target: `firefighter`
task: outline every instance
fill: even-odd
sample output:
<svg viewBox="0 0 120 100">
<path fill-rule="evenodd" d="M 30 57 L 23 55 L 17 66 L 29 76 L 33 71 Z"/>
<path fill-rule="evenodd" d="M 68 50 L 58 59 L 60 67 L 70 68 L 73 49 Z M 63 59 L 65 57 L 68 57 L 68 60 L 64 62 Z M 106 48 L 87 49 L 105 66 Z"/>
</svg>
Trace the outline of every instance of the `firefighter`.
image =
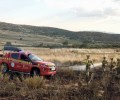
<svg viewBox="0 0 120 100">
<path fill-rule="evenodd" d="M 87 55 L 87 58 L 84 60 L 83 61 L 86 65 L 85 73 L 86 75 L 86 81 L 89 82 L 90 74 L 90 68 L 92 64 L 94 67 L 93 62 L 90 58 L 90 55 Z"/>
<path fill-rule="evenodd" d="M 118 57 L 117 60 L 117 67 L 120 67 L 120 59 Z"/>
<path fill-rule="evenodd" d="M 91 59 L 90 60 L 90 55 L 87 55 L 86 64 L 86 72 L 88 75 L 89 77 L 90 67 L 92 64 L 93 66 L 93 63 Z"/>
<path fill-rule="evenodd" d="M 117 69 L 117 75 L 119 75 L 120 73 L 120 59 L 118 58 L 117 57 L 117 62 L 116 67 L 117 65 L 116 71 Z"/>
<path fill-rule="evenodd" d="M 9 76 L 9 80 L 13 80 L 14 75 L 15 76 L 18 77 L 21 82 L 22 82 L 22 76 L 21 78 L 22 75 L 21 74 L 17 72 L 13 72 L 9 70 L 6 64 L 3 64 L 1 67 L 2 74 L 1 77 L 3 81 L 5 78 L 5 76 Z"/>
<path fill-rule="evenodd" d="M 6 71 L 3 71 L 1 76 L 2 82 L 4 80 L 7 73 Z"/>
<path fill-rule="evenodd" d="M 106 57 L 103 57 L 102 64 L 102 70 L 105 71 L 105 69 L 106 69 L 108 65 L 108 60 L 107 62 Z"/>
<path fill-rule="evenodd" d="M 8 75 L 9 70 L 8 69 L 6 64 L 2 64 L 1 69 L 2 75 L 1 76 L 2 80 L 4 80 L 6 75 Z"/>
<path fill-rule="evenodd" d="M 111 58 L 110 65 L 110 71 L 114 71 L 112 70 L 115 69 L 116 65 L 116 63 L 113 58 Z"/>
</svg>

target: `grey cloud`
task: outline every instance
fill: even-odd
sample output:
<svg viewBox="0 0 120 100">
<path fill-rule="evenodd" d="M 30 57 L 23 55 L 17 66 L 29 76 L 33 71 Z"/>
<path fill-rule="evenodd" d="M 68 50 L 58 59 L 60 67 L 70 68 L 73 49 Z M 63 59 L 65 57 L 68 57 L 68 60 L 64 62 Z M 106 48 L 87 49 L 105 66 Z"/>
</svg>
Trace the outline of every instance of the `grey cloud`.
<svg viewBox="0 0 120 100">
<path fill-rule="evenodd" d="M 103 17 L 112 16 L 116 16 L 120 15 L 120 11 L 119 13 L 118 10 L 110 8 L 107 8 L 103 10 L 99 10 L 89 11 L 79 8 L 80 9 L 76 8 L 78 9 L 74 9 L 74 14 L 78 17 Z"/>
<path fill-rule="evenodd" d="M 104 10 L 104 15 L 109 16 L 107 15 L 114 16 L 119 15 L 120 13 L 120 11 L 119 13 L 117 9 L 108 8 Z"/>
<path fill-rule="evenodd" d="M 100 11 L 88 11 L 81 9 L 77 9 L 76 8 L 75 13 L 78 17 L 97 17 L 102 15 Z"/>
</svg>

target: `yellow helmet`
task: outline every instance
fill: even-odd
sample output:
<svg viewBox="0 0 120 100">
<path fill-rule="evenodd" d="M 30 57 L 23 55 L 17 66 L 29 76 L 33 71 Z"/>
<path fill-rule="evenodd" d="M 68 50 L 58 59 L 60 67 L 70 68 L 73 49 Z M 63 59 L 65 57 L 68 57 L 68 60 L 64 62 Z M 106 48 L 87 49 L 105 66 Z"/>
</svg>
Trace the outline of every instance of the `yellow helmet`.
<svg viewBox="0 0 120 100">
<path fill-rule="evenodd" d="M 91 57 L 89 56 L 91 55 L 87 55 L 87 58 Z"/>
<path fill-rule="evenodd" d="M 117 58 L 117 61 L 120 61 L 120 58 Z"/>
<path fill-rule="evenodd" d="M 112 60 L 113 60 L 113 58 L 109 58 Z"/>
</svg>

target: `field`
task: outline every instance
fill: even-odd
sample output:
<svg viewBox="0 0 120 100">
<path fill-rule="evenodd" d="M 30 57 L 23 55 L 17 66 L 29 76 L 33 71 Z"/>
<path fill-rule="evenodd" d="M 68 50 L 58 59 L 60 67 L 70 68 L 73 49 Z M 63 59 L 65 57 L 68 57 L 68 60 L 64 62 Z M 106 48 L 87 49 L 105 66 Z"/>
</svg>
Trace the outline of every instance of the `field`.
<svg viewBox="0 0 120 100">
<path fill-rule="evenodd" d="M 102 73 L 100 69 L 94 71 L 95 75 L 94 80 L 89 84 L 87 83 L 85 73 L 83 72 L 68 70 L 70 69 L 65 70 L 61 69 L 61 66 L 66 68 L 72 65 L 80 64 L 80 61 L 86 58 L 86 55 L 90 55 L 94 62 L 94 63 L 101 62 L 103 56 L 107 56 L 108 62 L 112 56 L 116 61 L 116 58 L 120 58 L 120 49 L 71 49 L 64 49 L 66 48 L 60 49 L 38 48 L 24 47 L 23 48 L 24 50 L 36 54 L 40 57 L 44 59 L 46 61 L 51 61 L 55 63 L 58 68 L 56 76 L 49 80 L 45 79 L 42 77 L 37 77 L 23 79 L 23 82 L 21 82 L 16 78 L 14 78 L 13 82 L 8 80 L 8 76 L 6 76 L 5 80 L 1 81 L 0 86 L 0 100 L 120 100 L 120 79 L 116 76 L 114 77 L 110 74 Z"/>
<path fill-rule="evenodd" d="M 92 60 L 96 63 L 97 62 L 101 62 L 103 57 L 106 56 L 108 60 L 109 61 L 112 56 L 115 60 L 117 60 L 115 59 L 120 57 L 120 49 L 71 49 L 73 48 L 69 49 L 64 48 L 62 49 L 56 49 L 42 48 L 38 48 L 24 47 L 23 49 L 26 51 L 31 52 L 37 55 L 42 58 L 46 61 L 51 61 L 55 63 L 56 63 L 57 66 L 65 65 L 67 66 L 68 64 L 68 66 L 72 64 L 74 65 L 75 64 L 79 64 L 77 65 L 81 64 L 79 62 L 85 59 L 86 59 L 86 55 L 90 55 Z"/>
</svg>

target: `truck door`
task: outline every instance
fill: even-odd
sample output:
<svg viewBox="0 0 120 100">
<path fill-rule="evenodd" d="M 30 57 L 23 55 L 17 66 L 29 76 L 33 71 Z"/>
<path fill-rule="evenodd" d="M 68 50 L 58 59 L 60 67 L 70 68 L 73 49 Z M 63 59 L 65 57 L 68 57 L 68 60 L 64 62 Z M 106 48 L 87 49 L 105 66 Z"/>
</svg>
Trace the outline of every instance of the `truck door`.
<svg viewBox="0 0 120 100">
<path fill-rule="evenodd" d="M 19 62 L 18 61 L 19 57 L 19 53 L 12 53 L 11 56 L 10 65 L 10 69 L 13 71 L 19 71 L 19 70 L 21 66 L 19 66 Z"/>
<path fill-rule="evenodd" d="M 21 54 L 20 57 L 20 61 L 21 61 L 20 65 L 22 66 L 20 70 L 22 72 L 27 72 L 25 73 L 30 72 L 30 69 L 32 65 L 30 62 L 29 58 L 24 54 Z"/>
</svg>

